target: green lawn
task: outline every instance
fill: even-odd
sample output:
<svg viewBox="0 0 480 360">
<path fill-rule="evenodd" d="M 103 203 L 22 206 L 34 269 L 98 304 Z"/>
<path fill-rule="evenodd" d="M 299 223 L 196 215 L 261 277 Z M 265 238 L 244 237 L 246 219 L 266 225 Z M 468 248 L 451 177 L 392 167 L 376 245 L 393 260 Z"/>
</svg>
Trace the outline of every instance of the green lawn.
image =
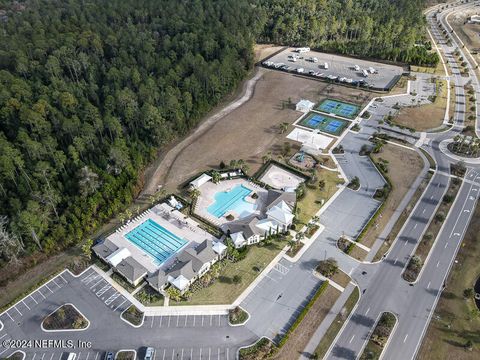
<svg viewBox="0 0 480 360">
<path fill-rule="evenodd" d="M 193 292 L 192 297 L 187 301 L 175 302 L 170 300 L 170 305 L 202 305 L 225 304 L 231 304 L 252 282 L 275 257 L 283 248 L 287 244 L 286 240 L 279 241 L 275 240 L 269 245 L 255 245 L 251 246 L 247 255 L 244 259 L 235 263 L 228 262 L 226 266 L 221 270 L 221 276 L 212 285 Z M 241 282 L 236 284 L 232 280 L 235 275 L 241 276 Z"/>
<path fill-rule="evenodd" d="M 297 202 L 297 209 L 301 209 L 297 216 L 301 224 L 306 224 L 315 215 L 322 206 L 320 201 L 323 199 L 324 203 L 330 199 L 337 190 L 337 185 L 343 183 L 343 180 L 337 176 L 339 176 L 339 172 L 330 171 L 323 169 L 318 169 L 317 174 L 318 180 L 325 180 L 325 187 L 322 191 L 317 187 L 313 189 L 306 185 L 306 192 L 304 197 Z"/>
</svg>

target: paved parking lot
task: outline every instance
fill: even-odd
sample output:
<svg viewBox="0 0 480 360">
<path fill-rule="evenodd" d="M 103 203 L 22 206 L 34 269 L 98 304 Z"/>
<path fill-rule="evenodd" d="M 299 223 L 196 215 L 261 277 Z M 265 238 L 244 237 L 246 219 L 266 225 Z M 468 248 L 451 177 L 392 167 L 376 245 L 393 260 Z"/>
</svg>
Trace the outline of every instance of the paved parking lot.
<svg viewBox="0 0 480 360">
<path fill-rule="evenodd" d="M 331 75 L 340 78 L 350 79 L 353 81 L 364 81 L 370 86 L 376 89 L 389 89 L 393 87 L 403 73 L 402 67 L 381 63 L 347 57 L 311 51 L 301 54 L 294 52 L 295 48 L 289 48 L 273 56 L 267 60 L 277 64 L 281 63 L 291 67 L 293 71 L 299 68 L 305 69 L 303 74 L 307 75 L 310 71 L 319 72 L 327 76 Z M 373 67 L 378 73 L 368 75 L 368 77 L 364 77 L 361 71 Z M 294 54 L 299 56 L 298 60 L 294 62 L 288 57 Z M 316 57 L 319 62 L 306 61 L 312 57 Z M 322 65 L 328 63 L 329 68 L 325 69 Z M 359 70 L 354 69 L 355 64 L 359 66 Z"/>
<path fill-rule="evenodd" d="M 82 275 L 79 279 L 81 284 L 103 302 L 109 308 L 114 311 L 122 312 L 132 304 L 122 295 L 107 281 L 96 271 L 94 269 L 90 269 Z"/>
<path fill-rule="evenodd" d="M 215 327 L 228 326 L 228 315 L 166 315 L 164 316 L 145 316 L 143 325 L 141 326 L 148 328 L 204 328 Z"/>
</svg>

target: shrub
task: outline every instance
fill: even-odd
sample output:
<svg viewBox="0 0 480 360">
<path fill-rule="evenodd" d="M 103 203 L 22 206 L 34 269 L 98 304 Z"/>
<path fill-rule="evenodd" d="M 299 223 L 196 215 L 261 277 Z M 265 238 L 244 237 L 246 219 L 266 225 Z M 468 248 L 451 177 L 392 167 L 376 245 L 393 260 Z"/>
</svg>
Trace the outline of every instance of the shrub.
<svg viewBox="0 0 480 360">
<path fill-rule="evenodd" d="M 333 258 L 328 258 L 328 259 L 320 261 L 316 268 L 316 271 L 328 278 L 332 277 L 334 275 L 338 272 L 338 265 L 337 261 Z"/>
</svg>

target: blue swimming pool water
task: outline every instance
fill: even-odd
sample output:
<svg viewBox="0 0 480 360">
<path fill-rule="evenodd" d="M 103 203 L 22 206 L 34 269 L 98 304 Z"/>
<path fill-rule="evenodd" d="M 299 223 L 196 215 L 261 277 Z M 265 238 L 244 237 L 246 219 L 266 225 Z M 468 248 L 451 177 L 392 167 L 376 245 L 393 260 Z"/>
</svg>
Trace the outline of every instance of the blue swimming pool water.
<svg viewBox="0 0 480 360">
<path fill-rule="evenodd" d="M 245 201 L 245 197 L 249 195 L 253 191 L 241 185 L 234 186 L 234 188 L 227 192 L 219 192 L 214 195 L 215 202 L 207 208 L 208 213 L 218 218 L 222 217 L 225 213 L 231 210 L 236 212 L 240 218 L 247 216 L 255 211 L 255 205 Z"/>
<path fill-rule="evenodd" d="M 187 241 L 177 236 L 154 221 L 149 219 L 144 222 L 126 234 L 125 237 L 131 242 L 152 257 L 156 265 L 160 265 L 177 252 L 187 243 Z"/>
</svg>

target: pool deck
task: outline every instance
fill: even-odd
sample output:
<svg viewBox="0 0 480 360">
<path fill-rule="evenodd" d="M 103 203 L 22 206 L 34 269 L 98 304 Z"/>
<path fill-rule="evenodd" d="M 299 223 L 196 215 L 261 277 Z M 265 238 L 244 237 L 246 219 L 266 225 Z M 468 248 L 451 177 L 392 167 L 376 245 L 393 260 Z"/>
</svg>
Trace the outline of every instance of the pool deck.
<svg viewBox="0 0 480 360">
<path fill-rule="evenodd" d="M 199 189 L 201 194 L 196 202 L 195 213 L 213 224 L 219 226 L 229 222 L 226 218 L 227 214 L 232 214 L 237 221 L 237 214 L 231 211 L 227 211 L 222 217 L 218 218 L 210 214 L 206 209 L 215 202 L 215 195 L 219 192 L 227 192 L 234 188 L 235 186 L 240 185 L 250 189 L 259 195 L 258 199 L 252 199 L 249 195 L 245 199 L 246 201 L 257 205 L 257 210 L 253 213 L 259 215 L 261 214 L 260 210 L 264 208 L 264 199 L 267 195 L 267 191 L 257 185 L 247 181 L 246 179 L 238 178 L 240 179 L 225 180 L 221 181 L 217 184 L 210 182 L 203 184 Z"/>
<path fill-rule="evenodd" d="M 148 255 L 141 249 L 125 238 L 125 234 L 129 232 L 145 221 L 151 219 L 163 227 L 177 236 L 186 240 L 187 244 L 178 251 L 188 247 L 195 246 L 206 239 L 217 241 L 215 237 L 199 227 L 197 222 L 169 206 L 168 204 L 162 203 L 148 210 L 124 225 L 114 233 L 107 238 L 119 247 L 124 247 L 129 250 L 133 258 L 146 268 L 149 272 L 153 272 L 161 267 L 168 266 L 175 258 L 175 253 L 160 266 L 154 263 L 154 259 Z"/>
</svg>

